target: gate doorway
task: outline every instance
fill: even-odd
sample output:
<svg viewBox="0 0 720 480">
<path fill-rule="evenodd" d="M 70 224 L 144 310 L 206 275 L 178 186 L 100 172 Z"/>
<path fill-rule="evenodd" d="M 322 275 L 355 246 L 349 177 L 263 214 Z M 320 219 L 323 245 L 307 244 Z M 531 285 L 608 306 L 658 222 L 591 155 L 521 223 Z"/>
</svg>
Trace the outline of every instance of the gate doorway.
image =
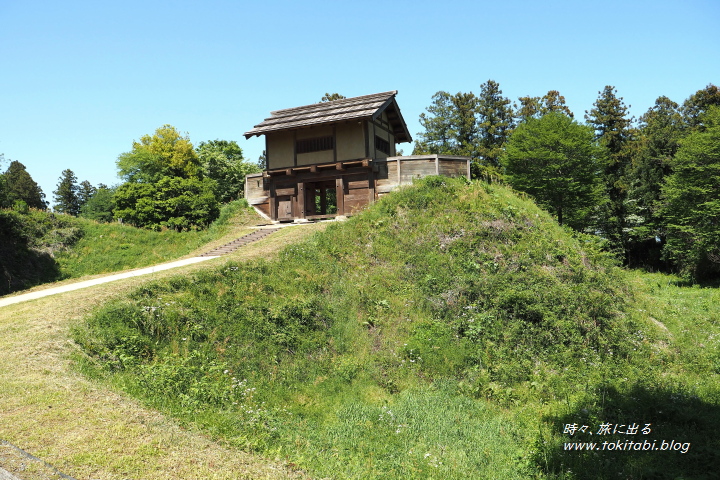
<svg viewBox="0 0 720 480">
<path fill-rule="evenodd" d="M 309 211 L 309 216 L 315 217 L 322 216 L 335 216 L 337 213 L 337 206 L 336 183 L 333 179 L 332 181 L 318 182 L 306 185 L 310 188 L 305 189 L 308 193 L 312 192 L 308 199 L 310 204 L 308 209 Z"/>
</svg>

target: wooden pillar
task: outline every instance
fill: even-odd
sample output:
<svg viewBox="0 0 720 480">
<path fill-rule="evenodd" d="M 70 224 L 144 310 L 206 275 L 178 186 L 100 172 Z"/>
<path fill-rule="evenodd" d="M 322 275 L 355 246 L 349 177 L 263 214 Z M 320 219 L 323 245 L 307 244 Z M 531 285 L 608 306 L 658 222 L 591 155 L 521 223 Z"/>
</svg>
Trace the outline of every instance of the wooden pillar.
<svg viewBox="0 0 720 480">
<path fill-rule="evenodd" d="M 305 214 L 306 210 L 305 195 L 305 183 L 299 181 L 297 189 L 297 210 L 296 214 L 298 218 L 304 219 L 306 215 Z"/>
<path fill-rule="evenodd" d="M 273 221 L 276 221 L 278 218 L 278 216 L 276 193 L 275 183 L 271 176 L 270 181 L 270 197 L 269 201 L 270 205 L 270 216 Z"/>
<path fill-rule="evenodd" d="M 336 195 L 337 211 L 337 215 L 345 215 L 344 200 L 344 181 L 341 175 L 336 180 Z"/>
<path fill-rule="evenodd" d="M 399 156 L 396 161 L 397 163 L 397 184 L 398 186 L 402 184 L 401 179 L 401 160 Z"/>
<path fill-rule="evenodd" d="M 368 203 L 372 203 L 376 200 L 375 193 L 375 176 L 372 168 L 370 168 L 368 172 Z"/>
</svg>

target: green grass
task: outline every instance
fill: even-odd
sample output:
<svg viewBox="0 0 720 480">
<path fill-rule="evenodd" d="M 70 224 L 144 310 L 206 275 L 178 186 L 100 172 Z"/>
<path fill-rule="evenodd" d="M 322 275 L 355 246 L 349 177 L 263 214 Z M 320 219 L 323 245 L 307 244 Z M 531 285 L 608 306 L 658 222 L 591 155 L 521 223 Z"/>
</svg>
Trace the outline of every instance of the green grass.
<svg viewBox="0 0 720 480">
<path fill-rule="evenodd" d="M 154 283 L 100 309 L 73 333 L 76 341 L 96 361 L 83 363 L 84 372 L 109 382 L 189 424 L 198 425 L 229 444 L 274 457 L 279 456 L 320 478 L 710 478 L 710 466 L 718 463 L 718 443 L 713 433 L 718 425 L 718 304 L 715 290 L 680 286 L 675 279 L 621 271 L 592 238 L 565 230 L 531 202 L 504 187 L 434 177 L 388 195 L 361 214 L 285 249 L 277 260 L 238 263 Z M 564 452 L 564 424 L 586 424 L 596 432 L 601 423 L 653 425 L 648 438 L 692 443 L 687 454 L 651 452 Z"/>
<path fill-rule="evenodd" d="M 199 231 L 177 232 L 173 230 L 153 231 L 115 223 L 99 223 L 91 220 L 63 215 L 52 215 L 47 212 L 34 211 L 24 214 L 9 211 L 1 212 L 0 221 L 8 222 L 8 228 L 14 231 L 12 250 L 4 251 L 9 245 L 10 239 L 1 252 L 8 282 L 0 285 L 0 294 L 25 288 L 41 283 L 142 267 L 164 262 L 185 256 L 206 244 L 226 237 L 227 241 L 246 232 L 242 230 L 243 226 L 257 223 L 259 219 L 243 200 L 229 203 L 222 208 L 220 216 L 208 229 Z"/>
</svg>

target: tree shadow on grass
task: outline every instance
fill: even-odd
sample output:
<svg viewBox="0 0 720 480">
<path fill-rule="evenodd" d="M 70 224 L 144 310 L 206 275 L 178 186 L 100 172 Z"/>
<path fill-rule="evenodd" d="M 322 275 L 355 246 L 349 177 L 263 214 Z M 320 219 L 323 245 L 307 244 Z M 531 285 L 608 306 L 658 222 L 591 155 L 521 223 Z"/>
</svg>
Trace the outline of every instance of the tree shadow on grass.
<svg viewBox="0 0 720 480">
<path fill-rule="evenodd" d="M 597 404 L 580 408 L 568 414 L 544 419 L 552 425 L 552 432 L 544 438 L 539 438 L 536 453 L 536 461 L 549 478 L 562 479 L 720 479 L 720 402 L 706 402 L 681 390 L 643 386 L 635 386 L 622 392 L 610 386 L 599 392 Z M 574 425 L 578 429 L 571 435 Z M 587 450 L 594 443 L 594 449 Z"/>
<path fill-rule="evenodd" d="M 0 295 L 4 295 L 29 288 L 33 286 L 61 279 L 61 272 L 58 264 L 50 254 L 30 249 L 20 241 L 0 234 Z"/>
</svg>

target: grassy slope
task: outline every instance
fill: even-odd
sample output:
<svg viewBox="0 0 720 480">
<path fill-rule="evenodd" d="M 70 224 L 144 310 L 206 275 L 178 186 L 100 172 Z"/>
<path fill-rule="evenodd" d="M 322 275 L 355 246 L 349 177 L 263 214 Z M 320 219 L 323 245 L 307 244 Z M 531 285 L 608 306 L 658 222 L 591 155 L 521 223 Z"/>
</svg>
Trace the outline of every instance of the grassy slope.
<svg viewBox="0 0 720 480">
<path fill-rule="evenodd" d="M 476 187 L 441 192 L 468 208 L 437 204 L 437 187 L 395 196 L 351 221 L 284 253 L 280 261 L 249 268 L 239 264 L 189 268 L 184 279 L 166 272 L 167 280 L 133 290 L 130 281 L 118 292 L 67 298 L 63 305 L 34 302 L 35 309 L 0 311 L 3 359 L 10 367 L 3 380 L 0 436 L 39 454 L 75 477 L 94 470 L 103 478 L 181 478 L 191 471 L 192 433 L 177 444 L 172 422 L 161 417 L 150 438 L 137 431 L 158 414 L 68 371 L 67 322 L 53 319 L 80 316 L 115 297 L 119 301 L 91 318 L 91 330 L 79 329 L 76 338 L 112 368 L 87 368 L 179 419 L 192 432 L 197 425 L 226 442 L 225 449 L 212 442 L 197 458 L 211 476 L 229 478 L 242 467 L 222 460 L 238 453 L 236 445 L 309 469 L 316 476 L 339 478 L 603 478 L 702 478 L 718 461 L 718 323 L 720 311 L 716 290 L 677 286 L 676 279 L 658 275 L 628 275 L 604 266 L 591 247 L 566 235 L 544 213 L 500 187 Z M 690 454 L 611 452 L 592 455 L 562 452 L 564 422 L 632 421 L 653 423 L 653 438 L 692 442 Z M 47 408 L 46 399 L 60 392 L 73 416 Z M 22 341 L 30 332 L 58 339 L 30 349 Z M 143 336 L 162 324 L 170 327 L 152 332 L 156 347 L 147 348 Z M 28 416 L 43 417 L 54 429 L 38 429 Z M 102 418 L 119 424 L 108 439 Z M 103 397 L 118 401 L 120 417 L 102 401 Z M 120 452 L 115 462 L 102 459 L 107 448 Z M 74 393 L 83 389 L 100 392 L 101 399 Z M 263 468 L 264 461 L 251 456 L 248 468 Z M 88 416 L 89 436 L 81 437 L 83 417 Z M 109 320 L 110 329 L 97 329 L 97 319 Z M 128 321 L 140 330 L 122 332 Z M 63 433 L 52 441 L 51 430 Z M 278 237 L 275 244 L 293 243 Z"/>
<path fill-rule="evenodd" d="M 229 261 L 271 256 L 283 245 L 296 241 L 318 227 L 285 229 L 226 257 L 168 272 L 130 279 L 11 306 L 0 309 L 0 437 L 53 465 L 59 470 L 75 478 L 134 479 L 201 478 L 233 479 L 244 478 L 295 478 L 300 476 L 282 462 L 268 460 L 213 442 L 194 428 L 185 428 L 154 410 L 145 408 L 130 398 L 78 375 L 69 358 L 78 352 L 70 341 L 69 328 L 88 313 L 146 283 L 173 275 L 185 275 Z M 47 479 L 47 469 L 23 460 L 24 470 L 19 471 L 21 461 L 1 465 L 25 480 Z"/>
<path fill-rule="evenodd" d="M 8 239 L 0 249 L 0 273 L 5 272 L 4 281 L 0 286 L 0 294 L 49 282 L 142 267 L 173 260 L 232 240 L 250 231 L 246 227 L 257 224 L 261 219 L 240 200 L 224 206 L 218 219 L 206 230 L 181 233 L 169 230 L 158 232 L 136 228 L 115 223 L 108 224 L 62 215 L 52 215 L 46 212 L 34 211 L 24 215 L 6 211 L 1 213 L 0 224 L 16 231 L 13 241 L 20 235 L 26 242 L 14 242 L 11 246 Z"/>
<path fill-rule="evenodd" d="M 284 252 L 278 262 L 226 267 L 147 286 L 96 314 L 75 338 L 106 367 L 93 371 L 188 424 L 199 425 L 227 442 L 264 453 L 284 456 L 319 476 L 342 478 L 513 478 L 543 476 L 563 478 L 642 477 L 643 472 L 671 479 L 687 470 L 698 477 L 717 459 L 710 434 L 717 403 L 717 382 L 688 383 L 687 366 L 670 347 L 666 332 L 638 306 L 651 303 L 644 288 L 598 253 L 591 238 L 572 236 L 537 207 L 502 187 L 429 179 L 416 188 L 397 192 L 356 217 Z M 684 457 L 614 452 L 613 456 L 562 453 L 562 424 L 578 422 L 646 422 L 658 425 L 660 438 L 693 439 L 698 447 Z M 671 399 L 678 408 L 658 414 L 657 403 Z M 689 423 L 704 425 L 698 435 L 687 429 Z M 668 378 L 667 369 L 677 369 L 678 374 Z"/>
</svg>

